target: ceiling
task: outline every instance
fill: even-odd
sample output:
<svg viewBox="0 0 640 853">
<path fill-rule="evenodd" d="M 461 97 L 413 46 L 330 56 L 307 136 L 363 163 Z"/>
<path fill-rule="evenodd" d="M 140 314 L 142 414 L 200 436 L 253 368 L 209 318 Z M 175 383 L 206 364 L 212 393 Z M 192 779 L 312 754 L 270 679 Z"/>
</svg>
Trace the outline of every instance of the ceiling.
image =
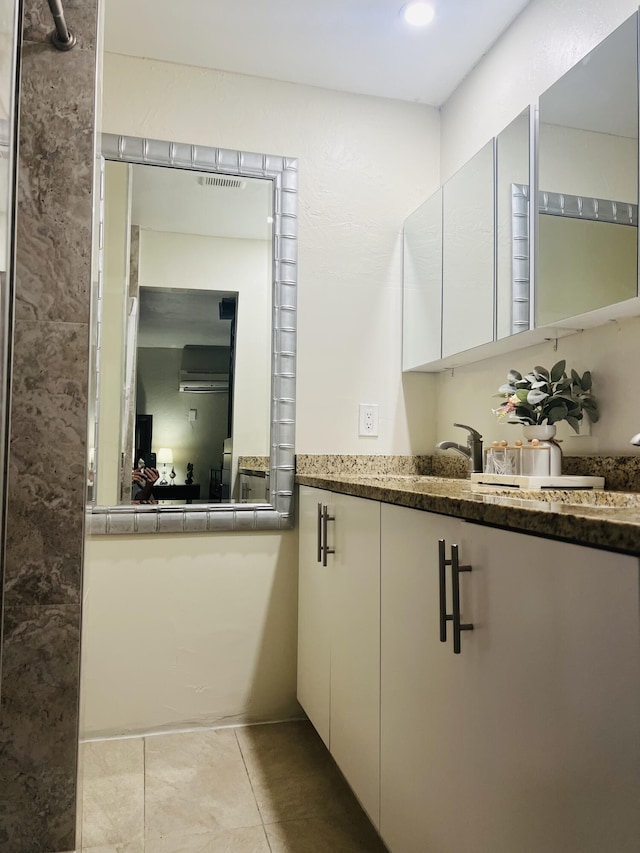
<svg viewBox="0 0 640 853">
<path fill-rule="evenodd" d="M 251 178 L 229 179 L 194 171 L 146 165 L 133 165 L 132 222 L 147 230 L 229 238 L 267 240 L 271 238 L 271 218 L 273 202 L 273 190 L 271 181 Z M 210 185 L 217 181 L 231 185 L 227 186 Z"/>
<path fill-rule="evenodd" d="M 111 52 L 239 73 L 367 95 L 373 95 L 439 106 L 444 102 L 530 0 L 431 0 L 437 14 L 432 24 L 424 29 L 409 28 L 399 15 L 403 0 L 233 0 L 225 3 L 212 0 L 105 0 L 105 49 Z"/>
</svg>

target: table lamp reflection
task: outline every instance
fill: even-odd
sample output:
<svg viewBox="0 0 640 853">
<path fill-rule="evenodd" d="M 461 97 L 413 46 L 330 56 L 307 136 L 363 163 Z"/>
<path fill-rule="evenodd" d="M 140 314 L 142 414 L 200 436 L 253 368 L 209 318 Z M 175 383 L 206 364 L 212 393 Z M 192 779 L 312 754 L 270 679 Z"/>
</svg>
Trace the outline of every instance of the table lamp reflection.
<svg viewBox="0 0 640 853">
<path fill-rule="evenodd" d="M 173 454 L 171 448 L 162 447 L 158 449 L 157 458 L 157 464 L 163 466 L 162 479 L 158 485 L 168 485 L 167 476 L 167 465 L 173 465 Z"/>
</svg>

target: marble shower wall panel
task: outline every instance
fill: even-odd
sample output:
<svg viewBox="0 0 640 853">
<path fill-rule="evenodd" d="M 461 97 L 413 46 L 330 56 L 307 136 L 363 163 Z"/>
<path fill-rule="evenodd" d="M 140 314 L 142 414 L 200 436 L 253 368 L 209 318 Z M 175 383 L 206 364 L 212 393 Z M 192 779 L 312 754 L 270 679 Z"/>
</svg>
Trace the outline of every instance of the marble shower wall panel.
<svg viewBox="0 0 640 853">
<path fill-rule="evenodd" d="M 61 54 L 47 43 L 27 43 L 23 46 L 20 104 L 20 129 L 18 194 L 16 312 L 16 320 L 87 323 L 90 285 L 92 176 L 93 165 L 95 52 L 76 49 Z"/>
<path fill-rule="evenodd" d="M 80 606 L 55 606 L 5 607 L 4 628 L 0 779 L 0 849 L 5 853 L 20 853 L 73 849 L 75 828 L 77 714 L 75 697 L 77 692 L 78 670 L 76 650 L 80 640 Z"/>
<path fill-rule="evenodd" d="M 66 53 L 56 51 L 47 40 L 53 24 L 46 2 L 25 0 L 23 14 L 23 41 L 20 80 L 20 122 L 12 394 L 9 440 L 8 491 L 0 729 L 0 850 L 6 853 L 71 850 L 75 845 L 75 814 L 87 397 L 95 110 L 97 0 L 64 0 L 67 23 L 78 39 L 77 47 Z"/>
</svg>

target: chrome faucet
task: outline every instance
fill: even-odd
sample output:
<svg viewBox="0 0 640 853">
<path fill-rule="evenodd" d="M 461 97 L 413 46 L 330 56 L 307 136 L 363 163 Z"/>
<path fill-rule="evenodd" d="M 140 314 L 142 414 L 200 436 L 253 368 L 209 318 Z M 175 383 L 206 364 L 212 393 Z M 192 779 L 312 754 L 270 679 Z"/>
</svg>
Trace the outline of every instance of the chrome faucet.
<svg viewBox="0 0 640 853">
<path fill-rule="evenodd" d="M 481 473 L 483 469 L 483 444 L 482 435 L 472 427 L 454 422 L 453 426 L 468 430 L 469 434 L 466 447 L 451 441 L 444 441 L 437 443 L 436 448 L 442 450 L 453 449 L 469 459 L 470 469 L 470 473 Z"/>
</svg>

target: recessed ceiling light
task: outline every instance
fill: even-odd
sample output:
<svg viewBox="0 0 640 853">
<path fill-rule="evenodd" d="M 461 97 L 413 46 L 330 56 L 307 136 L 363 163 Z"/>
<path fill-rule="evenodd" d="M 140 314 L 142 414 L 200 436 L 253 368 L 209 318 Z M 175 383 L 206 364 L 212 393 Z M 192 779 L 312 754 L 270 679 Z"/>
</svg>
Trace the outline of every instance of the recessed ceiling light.
<svg viewBox="0 0 640 853">
<path fill-rule="evenodd" d="M 409 2 L 401 8 L 401 13 L 407 23 L 412 26 L 419 27 L 426 26 L 431 23 L 435 15 L 435 11 L 432 5 L 422 0 L 416 0 L 413 2 Z"/>
</svg>

